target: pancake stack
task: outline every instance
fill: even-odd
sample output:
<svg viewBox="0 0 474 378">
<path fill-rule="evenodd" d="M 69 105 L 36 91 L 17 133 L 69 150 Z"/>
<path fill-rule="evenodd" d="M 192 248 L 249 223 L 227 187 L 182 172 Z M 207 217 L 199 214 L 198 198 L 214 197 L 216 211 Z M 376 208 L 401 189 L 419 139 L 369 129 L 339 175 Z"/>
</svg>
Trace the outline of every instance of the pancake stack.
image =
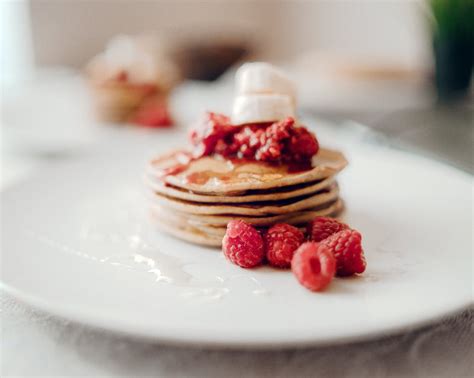
<svg viewBox="0 0 474 378">
<path fill-rule="evenodd" d="M 336 216 L 343 210 L 343 202 L 339 195 L 339 188 L 335 177 L 348 163 L 340 152 L 321 148 L 313 160 L 310 168 L 303 169 L 286 165 L 273 165 L 250 161 L 235 161 L 215 156 L 207 156 L 182 163 L 183 151 L 177 151 L 151 161 L 146 172 L 145 179 L 154 221 L 159 229 L 176 237 L 196 244 L 220 247 L 229 220 L 242 219 L 258 228 L 264 229 L 278 223 L 283 222 L 302 227 L 316 216 Z"/>
</svg>

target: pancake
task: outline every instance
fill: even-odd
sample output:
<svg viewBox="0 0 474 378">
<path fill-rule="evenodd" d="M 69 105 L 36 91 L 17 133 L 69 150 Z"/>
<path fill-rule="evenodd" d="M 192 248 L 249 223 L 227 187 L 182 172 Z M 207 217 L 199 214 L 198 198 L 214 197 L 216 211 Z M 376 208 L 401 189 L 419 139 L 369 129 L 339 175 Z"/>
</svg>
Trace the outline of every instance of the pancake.
<svg viewBox="0 0 474 378">
<path fill-rule="evenodd" d="M 195 193 L 163 183 L 161 180 L 154 178 L 149 175 L 145 175 L 145 185 L 156 193 L 169 197 L 193 202 L 208 203 L 239 203 L 263 201 L 274 201 L 283 200 L 317 192 L 330 186 L 334 181 L 334 177 L 329 177 L 319 181 L 311 182 L 278 188 L 258 191 L 254 190 L 244 192 L 238 195 L 208 195 Z"/>
<path fill-rule="evenodd" d="M 164 207 L 186 213 L 194 214 L 217 215 L 227 214 L 234 215 L 258 216 L 286 214 L 310 208 L 336 200 L 339 193 L 338 185 L 334 183 L 328 188 L 322 191 L 301 197 L 292 198 L 280 201 L 260 202 L 255 202 L 240 204 L 221 204 L 217 203 L 213 204 L 207 203 L 204 204 L 196 202 L 185 201 L 169 197 L 159 194 L 154 194 L 151 201 Z"/>
<path fill-rule="evenodd" d="M 204 225 L 216 227 L 226 227 L 231 220 L 241 219 L 258 227 L 267 227 L 277 223 L 283 222 L 293 224 L 298 224 L 311 221 L 317 216 L 333 216 L 340 213 L 343 209 L 343 200 L 339 199 L 332 202 L 309 209 L 288 214 L 275 215 L 273 216 L 259 217 L 232 215 L 195 215 L 179 212 L 162 207 L 158 205 L 152 205 L 152 213 L 161 218 L 172 220 L 182 223 L 186 223 L 193 226 L 200 226 Z"/>
<path fill-rule="evenodd" d="M 158 229 L 175 237 L 188 242 L 205 246 L 221 247 L 223 237 L 225 233 L 226 227 L 215 227 L 211 226 L 190 224 L 182 219 L 173 219 L 164 214 L 153 212 L 154 223 Z M 300 223 L 293 223 L 297 226 L 303 226 L 309 220 L 318 215 L 325 216 L 337 216 L 343 208 L 342 201 L 339 200 L 332 206 L 323 211 L 313 213 L 308 220 L 304 220 Z"/>
<path fill-rule="evenodd" d="M 246 162 L 226 160 L 219 157 L 207 156 L 184 164 L 180 159 L 185 153 L 177 151 L 153 160 L 148 167 L 148 174 L 156 178 L 162 177 L 165 183 L 193 193 L 212 195 L 237 195 L 249 190 L 273 189 L 293 185 L 317 181 L 333 176 L 347 165 L 347 161 L 341 152 L 321 148 L 312 161 L 312 168 L 303 170 L 283 164 L 279 165 L 272 165 L 259 162 Z M 176 173 L 163 176 L 163 171 L 167 169 L 174 169 Z"/>
<path fill-rule="evenodd" d="M 321 149 L 313 159 L 311 167 L 297 167 L 283 164 L 275 165 L 259 162 L 227 159 L 217 156 L 206 156 L 193 161 L 185 151 L 175 151 L 154 160 L 149 164 L 144 179 L 153 217 L 157 228 L 176 237 L 192 243 L 208 246 L 220 247 L 229 221 L 239 219 L 243 220 L 263 230 L 277 223 L 286 223 L 303 228 L 317 216 L 327 216 L 334 217 L 341 213 L 344 207 L 343 202 L 339 197 L 339 188 L 334 176 L 348 164 L 344 156 L 341 152 L 325 149 Z"/>
<path fill-rule="evenodd" d="M 193 227 L 164 220 L 155 217 L 154 223 L 159 230 L 169 234 L 179 239 L 181 239 L 191 243 L 206 246 L 216 247 L 220 247 L 222 243 L 223 236 L 212 235 Z"/>
</svg>

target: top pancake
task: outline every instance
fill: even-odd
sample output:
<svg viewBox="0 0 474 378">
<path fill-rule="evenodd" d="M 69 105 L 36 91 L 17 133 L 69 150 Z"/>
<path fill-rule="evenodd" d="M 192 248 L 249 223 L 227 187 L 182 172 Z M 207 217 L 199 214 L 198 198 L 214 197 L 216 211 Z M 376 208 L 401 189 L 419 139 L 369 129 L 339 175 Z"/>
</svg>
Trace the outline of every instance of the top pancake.
<svg viewBox="0 0 474 378">
<path fill-rule="evenodd" d="M 301 171 L 292 171 L 288 165 L 273 165 L 256 162 L 236 162 L 218 157 L 208 156 L 192 161 L 184 167 L 179 160 L 179 151 L 167 155 L 152 161 L 149 167 L 149 175 L 159 177 L 164 169 L 181 166 L 176 174 L 167 175 L 162 178 L 166 183 L 191 192 L 212 195 L 240 195 L 249 190 L 260 190 L 276 188 L 320 180 L 334 175 L 347 165 L 347 161 L 341 152 L 321 148 L 312 161 L 312 168 Z"/>
</svg>

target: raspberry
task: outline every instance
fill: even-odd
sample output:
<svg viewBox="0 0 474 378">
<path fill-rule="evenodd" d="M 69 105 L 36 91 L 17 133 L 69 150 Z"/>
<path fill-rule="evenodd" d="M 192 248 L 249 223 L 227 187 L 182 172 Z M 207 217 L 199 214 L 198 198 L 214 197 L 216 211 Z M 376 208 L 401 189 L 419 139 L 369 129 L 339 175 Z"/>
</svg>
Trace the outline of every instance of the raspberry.
<svg viewBox="0 0 474 378">
<path fill-rule="evenodd" d="M 287 163 L 308 164 L 310 169 L 311 158 L 318 152 L 319 146 L 316 137 L 304 127 L 296 127 L 294 119 L 290 117 L 277 122 L 269 123 L 249 124 L 237 127 L 233 126 L 228 117 L 214 113 L 207 113 L 203 120 L 190 132 L 190 139 L 194 149 L 194 157 L 198 158 L 202 156 L 217 154 L 227 158 L 249 159 L 271 163 Z"/>
<path fill-rule="evenodd" d="M 270 265 L 283 268 L 290 268 L 292 258 L 295 251 L 304 241 L 304 234 L 297 228 L 287 224 L 276 224 L 269 229 L 264 238 L 266 254 L 267 259 Z"/>
<path fill-rule="evenodd" d="M 137 110 L 135 114 L 131 117 L 131 122 L 142 126 L 151 127 L 170 127 L 173 123 L 168 110 L 168 106 L 165 100 L 161 98 L 157 97 L 153 97 L 146 100 Z"/>
<path fill-rule="evenodd" d="M 253 158 L 261 145 L 261 135 L 265 133 L 265 128 L 269 124 L 262 124 L 258 125 L 246 125 L 237 133 L 233 137 L 231 149 L 237 152 L 237 158 Z"/>
<path fill-rule="evenodd" d="M 361 244 L 361 234 L 354 230 L 346 229 L 336 233 L 321 242 L 326 245 L 327 245 L 332 253 L 333 253 L 337 263 L 337 276 L 349 276 L 358 273 L 364 272 L 366 267 L 366 263 L 363 250 Z"/>
<path fill-rule="evenodd" d="M 195 148 L 194 155 L 196 157 L 211 155 L 215 150 L 216 146 L 219 141 L 225 141 L 238 129 L 231 125 L 230 120 L 227 116 L 215 113 L 208 112 L 200 121 L 196 127 L 191 130 L 189 137 L 191 142 Z"/>
<path fill-rule="evenodd" d="M 293 128 L 291 137 L 289 143 L 287 156 L 291 156 L 291 161 L 302 162 L 310 161 L 313 155 L 317 154 L 319 148 L 319 144 L 314 134 L 313 134 L 303 127 Z"/>
<path fill-rule="evenodd" d="M 301 284 L 310 290 L 315 291 L 320 291 L 328 285 L 334 277 L 336 269 L 336 261 L 333 255 L 327 246 L 320 243 L 306 242 L 297 249 L 292 259 L 291 266 L 293 273 Z"/>
<path fill-rule="evenodd" d="M 319 242 L 338 232 L 350 228 L 345 224 L 340 222 L 335 219 L 326 217 L 316 217 L 313 221 L 308 224 L 307 231 L 310 240 L 317 242 Z"/>
<path fill-rule="evenodd" d="M 263 240 L 259 232 L 249 224 L 241 220 L 233 220 L 228 223 L 226 233 L 223 239 L 222 249 L 224 254 L 231 262 L 244 268 L 250 268 L 262 264 L 264 256 L 264 251 Z"/>
<path fill-rule="evenodd" d="M 254 156 L 258 160 L 272 162 L 278 161 L 285 157 L 284 151 L 285 143 L 290 137 L 290 133 L 294 126 L 294 119 L 288 116 L 288 118 L 272 124 L 266 128 L 265 133 L 261 134 L 260 141 L 261 146 Z"/>
<path fill-rule="evenodd" d="M 310 132 L 304 127 L 296 127 L 294 118 L 289 117 L 281 121 L 276 122 L 267 128 L 264 135 L 261 139 L 261 146 L 255 155 L 257 160 L 273 162 L 282 161 L 288 163 L 306 163 L 311 161 L 312 156 L 318 152 L 319 148 L 318 142 L 314 134 Z"/>
</svg>

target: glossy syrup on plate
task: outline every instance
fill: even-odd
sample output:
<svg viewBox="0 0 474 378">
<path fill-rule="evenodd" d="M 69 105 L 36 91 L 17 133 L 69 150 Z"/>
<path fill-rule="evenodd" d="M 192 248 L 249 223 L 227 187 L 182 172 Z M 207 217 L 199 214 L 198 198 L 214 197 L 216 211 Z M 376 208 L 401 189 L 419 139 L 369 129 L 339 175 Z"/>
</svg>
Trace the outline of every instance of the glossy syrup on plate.
<svg viewBox="0 0 474 378">
<path fill-rule="evenodd" d="M 232 293 L 232 284 L 236 281 L 248 282 L 243 287 L 249 287 L 249 294 L 258 296 L 266 295 L 270 293 L 257 278 L 251 275 L 243 274 L 233 274 L 228 276 L 216 275 L 204 278 L 189 272 L 188 266 L 200 264 L 195 261 L 187 261 L 183 258 L 170 255 L 151 245 L 139 234 L 123 235 L 114 233 L 110 234 L 97 232 L 86 228 L 81 234 L 82 239 L 126 245 L 131 252 L 100 257 L 87 253 L 55 240 L 32 232 L 27 232 L 30 236 L 60 252 L 103 264 L 111 265 L 119 269 L 137 272 L 152 276 L 155 283 L 161 285 L 171 285 L 179 289 L 179 294 L 183 299 L 204 302 L 210 302 L 222 299 Z M 216 254 L 216 258 L 222 256 Z"/>
</svg>

